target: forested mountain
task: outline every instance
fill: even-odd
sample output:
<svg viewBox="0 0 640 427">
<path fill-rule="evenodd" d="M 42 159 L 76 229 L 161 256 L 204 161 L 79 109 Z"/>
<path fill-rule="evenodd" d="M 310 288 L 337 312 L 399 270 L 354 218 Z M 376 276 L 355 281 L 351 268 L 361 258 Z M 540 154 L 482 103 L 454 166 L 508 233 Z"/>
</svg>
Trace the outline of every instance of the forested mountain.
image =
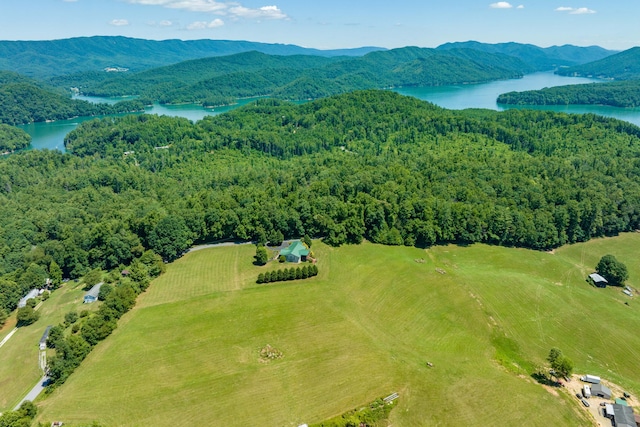
<svg viewBox="0 0 640 427">
<path fill-rule="evenodd" d="M 0 159 L 0 307 L 11 310 L 36 273 L 43 275 L 54 260 L 68 277 L 78 277 L 92 268 L 117 269 L 150 248 L 168 259 L 176 258 L 191 241 L 202 242 L 226 238 L 255 239 L 278 231 L 288 238 L 308 234 L 334 245 L 366 239 L 384 244 L 425 246 L 449 242 L 480 242 L 541 249 L 640 228 L 640 128 L 628 123 L 592 115 L 571 115 L 532 111 L 495 112 L 484 110 L 450 111 L 388 91 L 357 92 L 299 105 L 264 99 L 220 116 L 211 116 L 194 124 L 185 119 L 143 115 L 87 121 L 66 137 L 67 152 L 31 150 Z"/>
<path fill-rule="evenodd" d="M 436 48 L 441 50 L 464 49 L 470 49 L 485 52 L 502 54 L 519 59 L 525 63 L 535 71 L 541 71 L 552 70 L 558 67 L 582 64 L 602 59 L 616 53 L 613 51 L 607 50 L 597 46 L 581 47 L 571 45 L 553 46 L 546 48 L 542 48 L 534 45 L 515 43 L 514 42 L 506 43 L 490 44 L 473 41 L 462 42 L 446 43 Z"/>
<path fill-rule="evenodd" d="M 429 86 L 464 83 L 473 83 L 518 77 L 530 69 L 522 61 L 502 55 L 465 50 L 445 51 L 412 47 L 373 52 L 358 58 L 327 58 L 303 56 L 272 56 L 254 52 L 191 61 L 130 75 L 121 75 L 111 79 L 87 84 L 80 88 L 83 93 L 98 96 L 139 95 L 162 102 L 195 102 L 213 105 L 218 101 L 250 96 L 271 95 L 286 99 L 314 99 L 360 89 L 382 88 L 398 86 Z M 72 84 L 72 80 L 66 80 L 66 84 Z"/>
<path fill-rule="evenodd" d="M 30 83 L 12 83 L 0 85 L 0 123 L 13 125 L 51 120 L 59 120 L 79 116 L 90 116 L 140 111 L 144 111 L 144 103 L 138 100 L 120 102 L 113 105 L 103 104 L 96 104 L 85 101 L 71 99 L 67 96 L 56 93 Z"/>
<path fill-rule="evenodd" d="M 244 41 L 218 40 L 168 40 L 160 41 L 139 39 L 116 36 L 95 36 L 46 41 L 0 41 L 0 69 L 5 69 L 40 78 L 92 71 L 101 71 L 107 67 L 123 67 L 133 71 L 138 71 L 198 58 L 227 55 L 251 51 L 257 51 L 274 55 L 358 56 L 382 48 L 366 47 L 352 49 L 322 50 L 305 48 L 294 45 L 272 44 Z"/>
<path fill-rule="evenodd" d="M 560 86 L 538 90 L 506 93 L 499 96 L 497 102 L 501 104 L 526 105 L 606 105 L 616 107 L 640 107 L 640 81 L 635 80 L 627 81 Z"/>
<path fill-rule="evenodd" d="M 557 74 L 569 76 L 590 76 L 607 79 L 624 80 L 640 79 L 640 47 L 635 47 L 624 51 L 600 60 L 581 65 L 557 70 Z"/>
</svg>

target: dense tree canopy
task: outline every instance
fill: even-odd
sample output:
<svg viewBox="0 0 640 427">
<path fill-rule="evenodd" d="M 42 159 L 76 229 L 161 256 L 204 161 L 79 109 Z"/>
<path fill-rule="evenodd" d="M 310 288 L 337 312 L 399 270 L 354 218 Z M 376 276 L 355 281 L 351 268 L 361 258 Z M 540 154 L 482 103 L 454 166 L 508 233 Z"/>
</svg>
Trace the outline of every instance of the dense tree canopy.
<svg viewBox="0 0 640 427">
<path fill-rule="evenodd" d="M 382 244 L 427 246 L 447 242 L 478 242 L 543 249 L 640 228 L 640 128 L 624 122 L 591 115 L 572 115 L 530 111 L 449 111 L 391 92 L 367 90 L 300 105 L 265 99 L 226 114 L 207 118 L 194 124 L 184 119 L 142 115 L 86 121 L 66 138 L 68 154 L 38 150 L 15 154 L 0 160 L 0 308 L 11 311 L 34 277 L 46 276 L 54 260 L 66 277 L 79 277 L 96 268 L 108 271 L 132 263 L 152 247 L 166 259 L 174 259 L 191 244 L 222 239 L 263 240 L 280 232 L 285 238 L 320 237 L 330 244 L 357 243 L 365 239 Z"/>
<path fill-rule="evenodd" d="M 617 107 L 640 107 L 640 81 L 636 80 L 601 83 L 560 86 L 538 90 L 518 92 L 511 92 L 499 95 L 497 102 L 501 104 L 524 105 L 605 105 Z"/>
<path fill-rule="evenodd" d="M 597 273 L 604 277 L 611 285 L 617 285 L 622 286 L 628 278 L 628 271 L 625 264 L 617 260 L 617 258 L 611 254 L 607 254 L 602 257 L 596 267 Z"/>
<path fill-rule="evenodd" d="M 10 152 L 27 147 L 31 141 L 31 136 L 22 130 L 5 124 L 0 124 L 0 154 L 6 152 Z"/>
</svg>

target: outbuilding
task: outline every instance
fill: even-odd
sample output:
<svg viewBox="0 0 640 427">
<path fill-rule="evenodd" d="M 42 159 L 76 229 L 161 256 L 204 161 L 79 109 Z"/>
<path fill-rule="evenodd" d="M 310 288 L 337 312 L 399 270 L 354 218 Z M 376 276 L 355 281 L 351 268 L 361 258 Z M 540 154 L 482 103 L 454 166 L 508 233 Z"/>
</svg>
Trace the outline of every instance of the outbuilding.
<svg viewBox="0 0 640 427">
<path fill-rule="evenodd" d="M 86 304 L 88 303 L 92 303 L 98 300 L 98 297 L 100 289 L 104 282 L 100 282 L 92 287 L 89 291 L 85 294 L 83 302 Z"/>
<path fill-rule="evenodd" d="M 589 275 L 588 280 L 591 283 L 595 286 L 600 288 L 604 288 L 608 285 L 608 281 L 603 277 L 597 273 L 593 273 Z"/>
<path fill-rule="evenodd" d="M 51 328 L 52 328 L 52 325 L 48 325 L 50 326 L 47 326 L 43 334 L 39 343 L 39 349 L 42 351 L 46 350 L 48 336 Z"/>
<path fill-rule="evenodd" d="M 610 399 L 612 395 L 612 393 L 610 389 L 602 384 L 603 383 L 599 383 L 591 386 L 591 395 L 601 397 L 606 399 Z"/>
<path fill-rule="evenodd" d="M 31 299 L 36 298 L 39 294 L 38 290 L 33 288 L 30 292 L 21 299 L 20 300 L 18 304 L 18 308 L 22 308 L 26 306 L 28 300 Z"/>
<path fill-rule="evenodd" d="M 632 407 L 616 404 L 613 405 L 615 427 L 636 427 L 635 417 Z"/>
</svg>

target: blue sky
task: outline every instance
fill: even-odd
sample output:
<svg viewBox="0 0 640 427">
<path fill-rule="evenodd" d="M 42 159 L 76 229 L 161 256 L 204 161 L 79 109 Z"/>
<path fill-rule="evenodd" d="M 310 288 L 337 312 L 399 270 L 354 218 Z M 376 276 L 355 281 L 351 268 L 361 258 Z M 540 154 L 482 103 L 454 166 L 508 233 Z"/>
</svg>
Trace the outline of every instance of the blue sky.
<svg viewBox="0 0 640 427">
<path fill-rule="evenodd" d="M 431 48 L 449 41 L 476 40 L 491 43 L 513 41 L 543 46 L 573 44 L 581 46 L 594 45 L 620 50 L 640 45 L 640 0 L 518 0 L 514 2 L 473 0 L 325 0 L 321 1 L 287 0 L 0 0 L 0 40 L 42 40 L 95 35 L 116 35 L 152 39 L 213 39 L 246 40 L 273 43 L 287 43 L 320 49 L 365 46 L 398 47 L 411 45 Z"/>
</svg>

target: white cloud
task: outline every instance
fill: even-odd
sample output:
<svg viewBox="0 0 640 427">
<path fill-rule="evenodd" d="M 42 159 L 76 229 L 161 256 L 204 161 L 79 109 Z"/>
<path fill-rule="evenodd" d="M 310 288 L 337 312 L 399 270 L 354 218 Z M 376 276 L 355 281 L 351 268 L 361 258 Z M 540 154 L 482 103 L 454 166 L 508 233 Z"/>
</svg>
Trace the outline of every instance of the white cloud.
<svg viewBox="0 0 640 427">
<path fill-rule="evenodd" d="M 561 6 L 561 7 L 556 8 L 555 11 L 564 12 L 569 12 L 569 14 L 592 14 L 596 13 L 596 11 L 585 7 L 577 8 Z"/>
<path fill-rule="evenodd" d="M 521 5 L 517 6 L 517 9 L 523 9 L 526 7 L 524 5 Z"/>
<path fill-rule="evenodd" d="M 275 5 L 270 5 L 257 8 L 250 8 L 243 6 L 237 2 L 228 2 L 213 0 L 126 0 L 128 3 L 153 6 L 159 6 L 172 9 L 184 10 L 194 12 L 214 13 L 215 14 L 229 16 L 236 18 L 263 19 L 288 19 L 287 15 Z"/>
<path fill-rule="evenodd" d="M 238 17 L 258 19 L 286 19 L 287 15 L 282 12 L 276 5 L 272 5 L 270 6 L 264 6 L 257 9 L 252 9 L 241 6 L 234 6 L 229 9 L 229 13 L 233 16 Z"/>
<path fill-rule="evenodd" d="M 592 14 L 596 13 L 596 11 L 585 7 L 580 7 L 582 8 L 578 8 L 571 11 L 570 14 Z"/>
<path fill-rule="evenodd" d="M 172 21 L 167 20 L 163 20 L 159 22 L 159 25 L 162 26 L 166 27 L 171 26 L 173 25 Z"/>
<path fill-rule="evenodd" d="M 192 23 L 187 26 L 187 30 L 200 30 L 210 28 L 215 28 L 220 27 L 224 25 L 224 21 L 220 20 L 222 19 L 217 18 L 212 21 L 209 22 L 205 21 L 197 21 Z"/>
<path fill-rule="evenodd" d="M 129 21 L 125 19 L 115 19 L 109 22 L 109 24 L 113 26 L 125 26 L 129 25 Z"/>
<path fill-rule="evenodd" d="M 499 9 L 509 9 L 513 7 L 510 3 L 504 1 L 500 1 L 500 2 L 490 4 L 491 9 L 492 8 Z"/>
</svg>

